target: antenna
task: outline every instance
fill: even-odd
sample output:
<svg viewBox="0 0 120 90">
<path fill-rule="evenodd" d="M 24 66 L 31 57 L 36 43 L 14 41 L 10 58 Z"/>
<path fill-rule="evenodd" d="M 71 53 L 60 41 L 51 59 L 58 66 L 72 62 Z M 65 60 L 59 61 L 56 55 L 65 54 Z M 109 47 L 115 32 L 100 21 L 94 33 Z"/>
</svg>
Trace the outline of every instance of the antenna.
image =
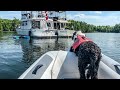
<svg viewBox="0 0 120 90">
<path fill-rule="evenodd" d="M 66 15 L 66 10 L 65 13 L 65 20 L 67 20 Z"/>
</svg>

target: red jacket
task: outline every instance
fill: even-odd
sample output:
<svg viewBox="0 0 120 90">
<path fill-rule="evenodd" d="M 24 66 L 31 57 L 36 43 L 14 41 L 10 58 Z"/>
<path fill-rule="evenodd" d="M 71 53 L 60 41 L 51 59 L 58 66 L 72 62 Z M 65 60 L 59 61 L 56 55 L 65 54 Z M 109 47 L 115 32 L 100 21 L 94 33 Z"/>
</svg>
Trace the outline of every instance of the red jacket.
<svg viewBox="0 0 120 90">
<path fill-rule="evenodd" d="M 86 37 L 84 39 L 79 35 L 77 35 L 77 39 L 76 40 L 73 44 L 72 47 L 74 51 L 75 51 L 75 50 L 78 46 L 84 42 L 88 41 L 92 41 L 92 40 Z"/>
</svg>

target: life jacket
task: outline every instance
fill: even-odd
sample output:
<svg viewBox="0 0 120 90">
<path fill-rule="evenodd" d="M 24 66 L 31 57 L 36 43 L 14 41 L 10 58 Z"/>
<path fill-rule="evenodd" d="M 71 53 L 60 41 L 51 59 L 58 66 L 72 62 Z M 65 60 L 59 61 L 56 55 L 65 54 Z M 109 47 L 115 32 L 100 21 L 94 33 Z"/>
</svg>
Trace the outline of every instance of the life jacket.
<svg viewBox="0 0 120 90">
<path fill-rule="evenodd" d="M 75 50 L 76 48 L 83 43 L 88 41 L 92 41 L 92 40 L 86 37 L 85 36 L 83 40 L 82 36 L 78 35 L 77 34 L 77 38 L 75 42 L 73 43 L 72 48 L 75 52 Z"/>
</svg>

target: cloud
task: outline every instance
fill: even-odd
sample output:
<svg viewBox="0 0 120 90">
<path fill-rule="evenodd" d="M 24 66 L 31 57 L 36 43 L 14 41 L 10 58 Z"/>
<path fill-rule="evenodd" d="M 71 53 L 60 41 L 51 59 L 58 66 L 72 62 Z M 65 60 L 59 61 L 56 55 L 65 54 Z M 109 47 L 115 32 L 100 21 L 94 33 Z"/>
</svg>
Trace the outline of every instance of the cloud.
<svg viewBox="0 0 120 90">
<path fill-rule="evenodd" d="M 66 17 L 68 18 L 66 19 L 73 19 L 72 15 L 70 14 L 69 13 Z"/>
<path fill-rule="evenodd" d="M 0 17 L 4 19 L 13 19 L 15 16 L 18 20 L 19 19 L 21 18 L 21 14 L 20 11 L 1 11 L 0 13 Z"/>
<path fill-rule="evenodd" d="M 85 19 L 99 19 L 101 17 L 99 16 L 91 15 L 79 14 L 78 15 L 74 15 L 74 18 L 78 18 Z"/>
<path fill-rule="evenodd" d="M 0 17 L 4 19 L 14 19 L 14 17 L 18 19 L 22 18 L 21 17 L 21 15 L 12 13 L 13 14 L 7 14 L 9 15 L 4 14 L 6 15 L 1 15 Z"/>
<path fill-rule="evenodd" d="M 75 17 L 85 17 L 85 14 L 77 14 L 79 15 L 75 15 Z"/>
<path fill-rule="evenodd" d="M 100 11 L 95 11 L 96 14 L 102 14 L 102 12 Z"/>
<path fill-rule="evenodd" d="M 68 19 L 71 19 L 79 21 L 83 21 L 89 24 L 98 25 L 96 26 L 101 25 L 107 25 L 114 26 L 116 24 L 120 23 L 120 15 L 110 15 L 112 14 L 106 15 L 100 15 L 102 16 L 98 15 L 100 16 L 93 14 L 91 15 L 87 14 L 89 15 L 82 13 L 78 13 L 75 15 L 68 14 L 70 15 L 68 15 Z"/>
<path fill-rule="evenodd" d="M 120 12 L 118 11 L 69 11 L 67 14 L 67 19 L 71 19 L 79 21 L 83 21 L 89 24 L 98 25 L 96 26 L 101 25 L 109 25 L 114 26 L 116 24 L 120 23 Z M 0 15 L 1 18 L 12 19 L 15 17 L 19 19 L 21 19 L 21 11 L 2 11 L 1 10 Z"/>
</svg>

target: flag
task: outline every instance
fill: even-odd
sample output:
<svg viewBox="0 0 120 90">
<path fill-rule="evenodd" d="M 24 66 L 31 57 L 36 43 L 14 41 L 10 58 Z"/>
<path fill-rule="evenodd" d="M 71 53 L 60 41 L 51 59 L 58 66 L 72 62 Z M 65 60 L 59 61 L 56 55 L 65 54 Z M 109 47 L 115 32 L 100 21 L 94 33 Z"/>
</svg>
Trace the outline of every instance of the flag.
<svg viewBox="0 0 120 90">
<path fill-rule="evenodd" d="M 48 20 L 48 16 L 47 11 L 45 11 L 46 17 L 45 15 L 46 20 Z"/>
</svg>

